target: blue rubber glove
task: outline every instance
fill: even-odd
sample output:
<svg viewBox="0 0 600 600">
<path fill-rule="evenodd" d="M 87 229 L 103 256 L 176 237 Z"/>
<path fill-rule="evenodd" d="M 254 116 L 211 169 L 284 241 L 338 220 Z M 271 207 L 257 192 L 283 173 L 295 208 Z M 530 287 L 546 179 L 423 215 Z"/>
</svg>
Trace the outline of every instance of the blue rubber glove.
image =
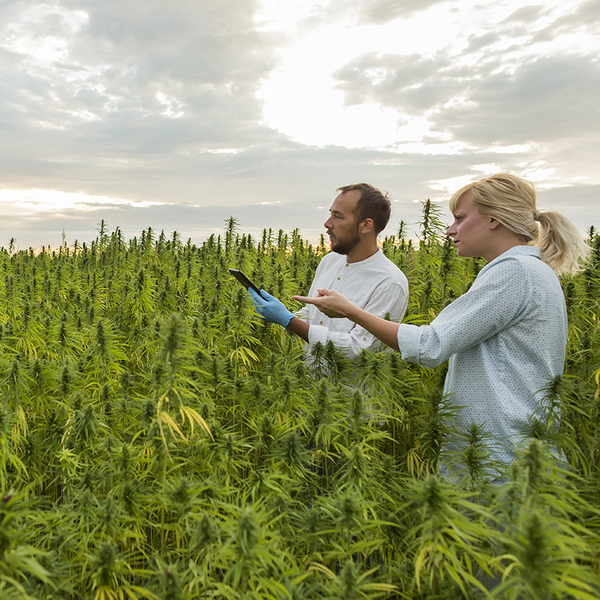
<svg viewBox="0 0 600 600">
<path fill-rule="evenodd" d="M 262 297 L 257 294 L 251 287 L 248 291 L 251 299 L 258 314 L 267 321 L 278 324 L 286 328 L 290 321 L 295 316 L 280 301 L 263 290 L 261 290 Z"/>
</svg>

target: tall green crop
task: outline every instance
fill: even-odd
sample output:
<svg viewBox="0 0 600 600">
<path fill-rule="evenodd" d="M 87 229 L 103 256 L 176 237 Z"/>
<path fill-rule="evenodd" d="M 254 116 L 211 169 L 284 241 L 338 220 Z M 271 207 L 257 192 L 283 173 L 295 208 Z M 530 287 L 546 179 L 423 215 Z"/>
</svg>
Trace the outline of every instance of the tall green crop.
<svg viewBox="0 0 600 600">
<path fill-rule="evenodd" d="M 600 468 L 600 338 L 599 334 L 600 236 L 590 227 L 591 259 L 579 275 L 562 278 L 569 315 L 568 355 L 565 375 L 548 383 L 540 409 L 525 432 L 530 440 L 502 485 L 489 485 L 487 474 L 498 467 L 490 461 L 487 434 L 478 428 L 455 432 L 452 405 L 442 394 L 446 365 L 431 370 L 402 362 L 399 353 L 363 354 L 352 369 L 331 343 L 306 358 L 301 340 L 258 318 L 246 293 L 226 269 L 239 268 L 294 310 L 293 294 L 307 293 L 317 265 L 327 250 L 323 236 L 316 247 L 294 232 L 265 230 L 255 240 L 230 216 L 222 232 L 199 244 L 149 228 L 130 240 L 101 222 L 94 241 L 39 251 L 0 248 L 0 598 L 226 598 L 305 599 L 330 598 L 590 598 L 599 596 Z M 423 325 L 469 288 L 483 263 L 475 259 L 460 259 L 443 235 L 443 219 L 435 204 L 427 200 L 415 243 L 405 223 L 382 243 L 383 252 L 406 272 L 411 290 L 406 321 Z M 449 481 L 437 474 L 444 439 L 452 433 L 466 438 L 462 471 Z M 548 443 L 558 449 L 560 460 L 548 453 Z"/>
</svg>

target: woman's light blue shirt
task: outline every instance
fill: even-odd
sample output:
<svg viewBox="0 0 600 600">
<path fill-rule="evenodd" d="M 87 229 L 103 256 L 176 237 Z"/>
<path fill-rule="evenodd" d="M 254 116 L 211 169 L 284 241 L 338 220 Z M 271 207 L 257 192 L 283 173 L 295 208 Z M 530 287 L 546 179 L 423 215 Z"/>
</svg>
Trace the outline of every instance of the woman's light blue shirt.
<svg viewBox="0 0 600 600">
<path fill-rule="evenodd" d="M 553 377 L 563 372 L 567 337 L 567 317 L 564 297 L 558 278 L 550 267 L 541 261 L 539 248 L 521 245 L 512 248 L 489 263 L 481 270 L 469 291 L 445 308 L 428 327 L 401 324 L 398 331 L 398 344 L 404 360 L 434 368 L 449 358 L 449 366 L 444 389 L 458 408 L 457 425 L 463 428 L 475 422 L 491 433 L 495 442 L 493 459 L 507 464 L 514 459 L 514 444 L 518 442 L 524 425 L 539 406 L 541 391 Z"/>
</svg>

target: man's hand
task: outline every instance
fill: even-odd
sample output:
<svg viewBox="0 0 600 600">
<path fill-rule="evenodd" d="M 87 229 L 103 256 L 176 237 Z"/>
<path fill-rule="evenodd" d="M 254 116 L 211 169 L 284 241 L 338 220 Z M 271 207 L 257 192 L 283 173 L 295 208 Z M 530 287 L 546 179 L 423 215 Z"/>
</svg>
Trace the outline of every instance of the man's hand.
<svg viewBox="0 0 600 600">
<path fill-rule="evenodd" d="M 280 301 L 263 290 L 261 290 L 261 297 L 250 287 L 248 291 L 253 304 L 258 314 L 267 321 L 278 324 L 285 328 L 287 327 L 290 321 L 295 316 Z"/>
<path fill-rule="evenodd" d="M 343 295 L 334 291 L 326 289 L 318 289 L 318 296 L 312 297 L 293 296 L 292 298 L 301 302 L 314 305 L 327 316 L 331 318 L 344 318 L 348 317 L 350 312 L 355 306 Z"/>
</svg>

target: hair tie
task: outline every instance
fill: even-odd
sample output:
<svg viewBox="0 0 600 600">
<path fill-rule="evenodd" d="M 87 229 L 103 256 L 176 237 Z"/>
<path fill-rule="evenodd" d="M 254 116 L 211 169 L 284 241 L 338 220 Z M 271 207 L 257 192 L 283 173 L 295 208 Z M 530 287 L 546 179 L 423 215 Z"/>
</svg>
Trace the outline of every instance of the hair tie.
<svg viewBox="0 0 600 600">
<path fill-rule="evenodd" d="M 535 221 L 539 221 L 541 216 L 541 214 L 539 210 L 535 210 L 537 211 L 534 211 L 534 219 Z"/>
</svg>

